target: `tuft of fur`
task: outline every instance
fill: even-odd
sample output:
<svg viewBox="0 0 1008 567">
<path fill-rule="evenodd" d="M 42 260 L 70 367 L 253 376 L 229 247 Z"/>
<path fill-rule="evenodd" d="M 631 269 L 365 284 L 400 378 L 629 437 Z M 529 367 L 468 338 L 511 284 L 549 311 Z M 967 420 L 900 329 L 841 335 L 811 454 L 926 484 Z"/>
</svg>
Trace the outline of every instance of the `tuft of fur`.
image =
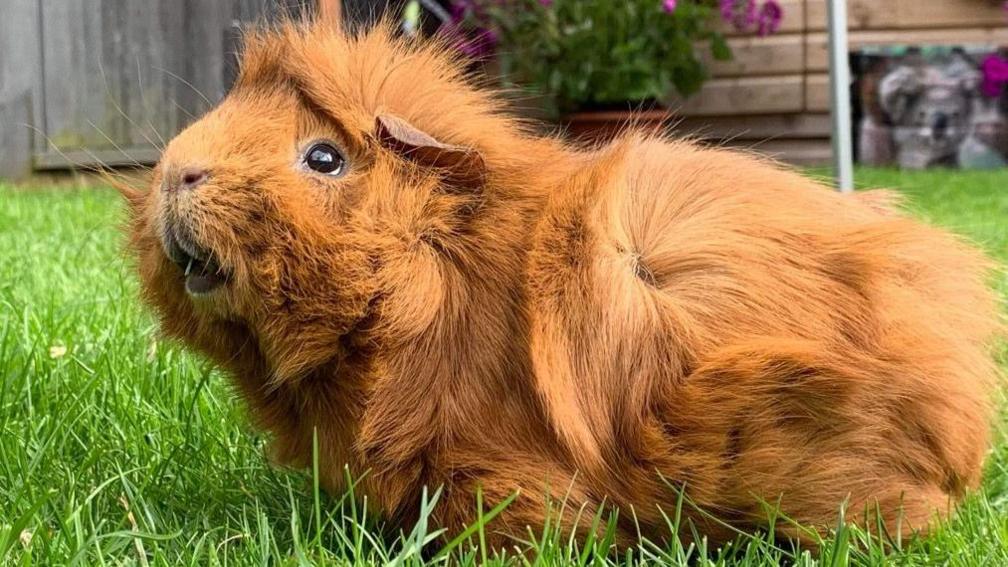
<svg viewBox="0 0 1008 567">
<path fill-rule="evenodd" d="M 638 532 L 660 538 L 681 486 L 695 506 L 743 530 L 767 525 L 767 502 L 803 525 L 826 530 L 847 500 L 852 521 L 884 521 L 894 534 L 926 529 L 978 482 L 988 445 L 996 371 L 987 349 L 999 330 L 995 299 L 984 283 L 990 264 L 979 252 L 950 234 L 900 215 L 885 192 L 846 197 L 754 156 L 631 132 L 599 148 L 575 148 L 509 117 L 493 94 L 477 89 L 439 45 L 396 40 L 384 27 L 352 35 L 317 24 L 286 24 L 247 36 L 240 79 L 226 100 L 168 144 L 149 192 L 130 196 L 131 239 L 146 300 L 157 310 L 164 331 L 229 370 L 257 423 L 271 433 L 278 463 L 307 466 L 317 430 L 321 475 L 328 490 L 341 490 L 344 465 L 362 478 L 358 488 L 389 517 L 405 523 L 417 515 L 421 486 L 445 489 L 435 520 L 453 531 L 474 519 L 477 488 L 493 503 L 519 490 L 521 495 L 490 527 L 503 539 L 544 525 L 550 498 L 586 514 L 611 503 L 624 511 L 618 528 L 627 540 Z M 487 171 L 478 186 L 456 186 L 445 172 L 383 146 L 374 134 L 375 119 L 393 114 L 437 141 L 478 152 Z M 182 222 L 230 275 L 227 286 L 203 298 L 186 294 L 181 270 L 167 259 L 160 237 L 166 222 Z M 349 172 L 338 179 L 315 175 L 299 166 L 305 143 L 331 139 L 348 158 Z M 186 166 L 208 170 L 206 185 L 183 194 L 161 189 Z M 717 541 L 732 534 L 689 505 L 685 516 Z M 776 529 L 801 536 L 783 521 Z M 574 513 L 561 520 L 572 529 Z"/>
</svg>

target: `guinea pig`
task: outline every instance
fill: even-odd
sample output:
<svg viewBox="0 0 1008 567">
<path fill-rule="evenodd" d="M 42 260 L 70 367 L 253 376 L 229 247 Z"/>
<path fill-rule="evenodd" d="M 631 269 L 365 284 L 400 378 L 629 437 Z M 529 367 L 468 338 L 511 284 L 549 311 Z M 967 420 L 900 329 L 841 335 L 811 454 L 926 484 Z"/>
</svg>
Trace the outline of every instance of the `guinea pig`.
<svg viewBox="0 0 1008 567">
<path fill-rule="evenodd" d="M 957 154 L 961 144 L 969 135 L 974 95 L 980 78 L 975 68 L 962 69 L 970 64 L 958 59 L 944 66 L 898 66 L 883 78 L 879 85 L 880 106 L 888 115 L 893 124 L 893 140 L 897 150 L 897 161 L 901 167 L 908 169 L 924 169 L 935 166 L 958 166 Z"/>
<path fill-rule="evenodd" d="M 384 26 L 352 34 L 317 23 L 287 23 L 247 33 L 237 84 L 223 102 L 168 143 L 147 191 L 124 190 L 130 213 L 130 241 L 143 291 L 165 333 L 216 362 L 232 377 L 256 424 L 269 432 L 273 460 L 297 468 L 311 465 L 315 438 L 320 478 L 327 491 L 343 491 L 346 468 L 359 480 L 355 489 L 395 527 L 417 519 L 422 488 L 443 490 L 432 521 L 455 533 L 477 518 L 476 493 L 490 505 L 518 495 L 487 528 L 498 544 L 549 524 L 585 534 L 595 512 L 619 509 L 616 529 L 623 540 L 670 537 L 665 519 L 682 502 L 684 538 L 695 529 L 717 543 L 761 527 L 808 541 L 832 527 L 846 502 L 848 521 L 884 524 L 895 535 L 926 531 L 979 482 L 988 445 L 997 372 L 989 348 L 1000 332 L 995 297 L 984 283 L 991 265 L 979 251 L 950 234 L 902 215 L 885 192 L 846 196 L 755 155 L 630 130 L 607 145 L 581 148 L 511 116 L 498 94 L 474 84 L 465 67 L 439 43 L 397 39 Z"/>
</svg>

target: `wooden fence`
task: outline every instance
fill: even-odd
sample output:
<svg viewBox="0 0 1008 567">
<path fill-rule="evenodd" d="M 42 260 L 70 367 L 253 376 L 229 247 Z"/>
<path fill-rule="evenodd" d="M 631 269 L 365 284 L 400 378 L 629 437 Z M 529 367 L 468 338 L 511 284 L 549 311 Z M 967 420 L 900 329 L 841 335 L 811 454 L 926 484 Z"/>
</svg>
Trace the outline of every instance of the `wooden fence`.
<svg viewBox="0 0 1008 567">
<path fill-rule="evenodd" d="M 3 0 L 4 8 L 0 23 L 0 176 L 18 176 L 32 171 L 104 162 L 112 164 L 153 163 L 162 138 L 170 137 L 221 97 L 228 85 L 237 41 L 236 23 L 271 15 L 280 3 L 295 11 L 316 0 Z M 781 0 L 785 13 L 780 34 L 763 38 L 734 33 L 730 40 L 736 58 L 728 62 L 710 61 L 713 77 L 698 95 L 679 102 L 678 110 L 684 117 L 678 131 L 753 147 L 798 164 L 827 162 L 830 155 L 825 0 Z M 850 0 L 849 5 L 852 47 L 885 44 L 1008 44 L 1008 24 L 998 0 Z M 387 0 L 343 0 L 344 17 L 359 19 L 374 14 Z M 336 0 L 317 0 L 332 5 Z"/>
<path fill-rule="evenodd" d="M 684 117 L 677 131 L 756 148 L 790 162 L 802 164 L 822 164 L 830 161 L 829 81 L 827 63 L 826 0 L 786 0 L 781 2 L 785 12 L 780 33 L 771 37 L 736 36 L 729 39 L 735 55 L 733 61 L 709 62 L 713 77 L 697 96 L 681 101 L 678 110 Z M 849 0 L 848 5 L 851 48 L 878 45 L 1008 45 L 1008 18 L 1003 9 L 1003 2 L 988 0 Z"/>
<path fill-rule="evenodd" d="M 234 76 L 241 23 L 317 9 L 338 11 L 339 0 L 4 0 L 0 18 L 0 177 L 19 177 L 34 171 L 103 164 L 113 165 L 150 164 L 157 160 L 160 145 L 222 98 Z M 344 18 L 357 21 L 373 15 L 389 0 L 344 0 Z"/>
</svg>

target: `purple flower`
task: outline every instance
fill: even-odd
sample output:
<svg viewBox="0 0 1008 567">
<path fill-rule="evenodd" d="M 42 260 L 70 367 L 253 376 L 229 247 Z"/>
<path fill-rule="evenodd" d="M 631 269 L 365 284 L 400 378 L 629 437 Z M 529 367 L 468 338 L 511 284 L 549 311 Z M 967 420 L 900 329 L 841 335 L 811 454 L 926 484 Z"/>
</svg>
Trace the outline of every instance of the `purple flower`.
<svg viewBox="0 0 1008 567">
<path fill-rule="evenodd" d="M 663 11 L 668 14 L 671 14 L 675 12 L 677 5 L 677 0 L 663 0 L 662 7 Z"/>
<path fill-rule="evenodd" d="M 757 22 L 757 6 L 755 0 L 719 0 L 720 11 L 722 19 L 740 31 L 747 31 Z"/>
<path fill-rule="evenodd" d="M 466 0 L 456 0 L 450 4 L 449 11 L 451 18 L 451 24 L 460 24 L 465 18 L 469 8 L 470 8 L 470 2 Z"/>
<path fill-rule="evenodd" d="M 741 29 L 750 29 L 757 21 L 757 5 L 755 0 L 741 0 L 742 6 L 737 16 L 738 20 L 737 26 Z"/>
<path fill-rule="evenodd" d="M 723 20 L 727 22 L 733 21 L 736 0 L 719 0 L 720 13 Z"/>
<path fill-rule="evenodd" d="M 539 4 L 543 7 L 545 8 L 549 8 L 553 6 L 554 0 L 538 0 Z"/>
<path fill-rule="evenodd" d="M 777 32 L 780 27 L 783 14 L 783 10 L 777 0 L 767 0 L 763 5 L 760 11 L 758 21 L 758 32 L 760 36 L 766 36 Z"/>
<path fill-rule="evenodd" d="M 981 64 L 981 69 L 983 76 L 983 81 L 981 87 L 981 91 L 986 97 L 993 98 L 999 98 L 1005 91 L 1005 86 L 1008 85 L 1008 60 L 997 54 L 991 54 L 984 59 Z"/>
</svg>

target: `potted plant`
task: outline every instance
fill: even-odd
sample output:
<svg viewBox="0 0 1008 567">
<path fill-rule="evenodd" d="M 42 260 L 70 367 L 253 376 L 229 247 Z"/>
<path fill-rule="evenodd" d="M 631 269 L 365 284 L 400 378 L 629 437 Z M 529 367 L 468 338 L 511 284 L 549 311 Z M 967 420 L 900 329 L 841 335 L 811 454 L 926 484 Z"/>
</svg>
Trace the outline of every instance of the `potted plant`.
<svg viewBox="0 0 1008 567">
<path fill-rule="evenodd" d="M 449 6 L 450 16 L 441 29 L 464 54 L 475 59 L 492 59 L 504 85 L 541 97 L 546 113 L 562 120 L 574 135 L 604 136 L 627 122 L 631 110 L 653 110 L 635 115 L 635 121 L 663 121 L 669 116 L 660 103 L 674 93 L 686 97 L 697 92 L 708 77 L 698 50 L 709 49 L 715 59 L 729 59 L 732 55 L 717 19 L 721 19 L 740 30 L 750 30 L 765 35 L 776 31 L 783 12 L 775 0 L 456 0 Z"/>
</svg>

